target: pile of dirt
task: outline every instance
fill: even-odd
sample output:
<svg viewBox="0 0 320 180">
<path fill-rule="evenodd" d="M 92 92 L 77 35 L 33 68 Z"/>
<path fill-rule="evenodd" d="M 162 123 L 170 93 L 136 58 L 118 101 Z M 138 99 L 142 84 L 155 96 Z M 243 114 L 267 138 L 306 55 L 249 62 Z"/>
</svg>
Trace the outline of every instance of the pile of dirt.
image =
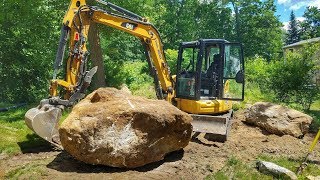
<svg viewBox="0 0 320 180">
<path fill-rule="evenodd" d="M 62 145 L 66 151 L 79 160 L 91 164 L 95 164 L 106 165 L 114 167 L 120 167 L 133 168 L 145 165 L 154 162 L 162 160 L 166 154 L 179 150 L 187 146 L 191 138 L 192 128 L 191 123 L 192 119 L 190 115 L 181 111 L 174 106 L 163 100 L 152 100 L 140 97 L 134 96 L 126 92 L 112 88 L 100 88 L 89 95 L 75 106 L 70 114 L 62 124 L 59 130 L 60 138 Z"/>
<path fill-rule="evenodd" d="M 294 137 L 290 135 L 284 135 L 280 136 L 278 135 L 272 134 L 265 130 L 258 127 L 253 126 L 246 124 L 246 115 L 244 111 L 240 111 L 235 114 L 234 122 L 232 128 L 229 140 L 227 141 L 223 147 L 226 147 L 227 152 L 231 153 L 236 151 L 240 152 L 235 153 L 239 159 L 244 160 L 250 161 L 255 159 L 258 155 L 263 154 L 268 154 L 280 156 L 290 157 L 294 159 L 304 156 L 306 153 L 310 144 L 314 137 L 314 135 L 310 134 L 306 134 L 303 138 L 299 139 Z M 316 153 L 315 152 L 315 156 L 320 154 L 320 152 Z M 316 159 L 320 160 L 320 156 Z"/>
</svg>

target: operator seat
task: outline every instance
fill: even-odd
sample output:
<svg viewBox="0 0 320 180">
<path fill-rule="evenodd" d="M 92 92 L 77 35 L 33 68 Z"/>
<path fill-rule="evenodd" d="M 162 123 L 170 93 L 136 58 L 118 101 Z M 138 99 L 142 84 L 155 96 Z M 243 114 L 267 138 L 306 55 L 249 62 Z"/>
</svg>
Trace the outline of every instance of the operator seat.
<svg viewBox="0 0 320 180">
<path fill-rule="evenodd" d="M 213 62 L 210 65 L 207 71 L 206 76 L 209 78 L 213 78 L 215 72 L 215 75 L 219 74 L 218 73 L 220 61 L 221 59 L 219 54 L 215 54 L 213 58 Z"/>
</svg>

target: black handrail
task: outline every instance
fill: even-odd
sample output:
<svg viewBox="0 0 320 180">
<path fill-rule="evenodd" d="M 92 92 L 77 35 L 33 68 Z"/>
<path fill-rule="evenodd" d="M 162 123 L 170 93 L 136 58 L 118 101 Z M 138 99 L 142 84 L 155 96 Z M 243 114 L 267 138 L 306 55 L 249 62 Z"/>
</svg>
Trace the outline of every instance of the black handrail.
<svg viewBox="0 0 320 180">
<path fill-rule="evenodd" d="M 109 2 L 107 2 L 103 0 L 96 0 L 96 1 L 109 7 L 112 9 L 125 15 L 139 20 L 142 21 L 143 21 L 144 18 L 139 15 L 136 14 L 121 7 L 116 5 Z"/>
</svg>

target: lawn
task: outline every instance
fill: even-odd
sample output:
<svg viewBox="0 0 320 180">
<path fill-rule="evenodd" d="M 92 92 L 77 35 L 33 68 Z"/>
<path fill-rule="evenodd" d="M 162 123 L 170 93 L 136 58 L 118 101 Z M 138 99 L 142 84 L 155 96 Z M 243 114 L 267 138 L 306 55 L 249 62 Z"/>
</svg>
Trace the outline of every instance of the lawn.
<svg viewBox="0 0 320 180">
<path fill-rule="evenodd" d="M 314 103 L 312 105 L 310 109 L 307 113 L 311 116 L 313 117 L 313 122 L 311 127 L 311 131 L 316 132 L 319 130 L 320 126 L 320 99 L 318 100 Z"/>
<path fill-rule="evenodd" d="M 234 157 L 231 157 L 227 162 L 225 166 L 219 171 L 211 175 L 206 177 L 207 180 L 215 179 L 220 180 L 238 179 L 245 180 L 249 180 L 264 179 L 268 180 L 279 179 L 286 179 L 283 177 L 274 177 L 270 175 L 266 175 L 259 172 L 256 168 L 256 162 L 252 162 L 248 164 L 246 164 L 242 162 Z M 262 155 L 257 159 L 265 161 L 272 162 L 278 165 L 286 168 L 292 171 L 292 172 L 296 172 L 297 168 L 300 164 L 302 162 L 282 157 L 273 157 L 266 155 Z M 305 180 L 307 176 L 319 176 L 320 172 L 319 166 L 318 166 L 314 164 L 308 164 L 308 165 L 304 170 L 302 174 L 298 176 L 298 180 Z"/>
<path fill-rule="evenodd" d="M 16 154 L 22 151 L 21 150 L 21 149 L 30 148 L 41 145 L 42 141 L 38 136 L 34 135 L 32 131 L 28 129 L 24 122 L 24 115 L 27 110 L 30 107 L 22 107 L 24 108 L 13 109 L 6 112 L 4 112 L 0 113 L 0 134 L 2 134 L 2 136 L 0 136 L 0 153 L 5 153 L 10 155 L 12 154 Z"/>
<path fill-rule="evenodd" d="M 0 154 L 4 153 L 8 155 L 20 154 L 18 153 L 32 151 L 33 148 L 38 149 L 45 146 L 48 147 L 49 145 L 47 142 L 36 135 L 27 127 L 24 120 L 24 116 L 28 109 L 29 109 L 36 105 L 32 104 L 34 105 L 29 105 L 15 109 L 11 109 L 6 112 L 0 112 L 0 134 L 3 136 L 0 136 Z M 11 106 L 7 104 L 5 104 L 0 104 L 0 107 Z M 65 119 L 67 115 L 67 112 L 64 114 L 62 119 Z"/>
</svg>

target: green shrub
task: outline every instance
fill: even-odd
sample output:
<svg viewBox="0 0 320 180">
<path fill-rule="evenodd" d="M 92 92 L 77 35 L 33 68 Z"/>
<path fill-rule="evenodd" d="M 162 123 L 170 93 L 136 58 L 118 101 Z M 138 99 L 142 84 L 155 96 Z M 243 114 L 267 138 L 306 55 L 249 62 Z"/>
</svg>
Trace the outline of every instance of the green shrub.
<svg viewBox="0 0 320 180">
<path fill-rule="evenodd" d="M 105 67 L 106 85 L 109 86 L 119 88 L 124 82 L 125 84 L 126 78 L 127 76 L 125 71 L 124 68 L 125 65 L 123 61 L 115 61 L 107 59 L 104 63 Z"/>
<path fill-rule="evenodd" d="M 273 102 L 281 102 L 299 109 L 309 110 L 311 105 L 319 96 L 319 87 L 315 85 L 312 79 L 317 67 L 315 62 L 318 60 L 314 53 L 319 49 L 317 46 L 311 45 L 313 46 L 304 47 L 302 52 L 296 53 L 287 53 L 285 59 L 273 60 L 268 63 L 265 59 L 258 57 L 246 60 L 246 88 L 245 93 L 246 99 L 249 99 L 254 102 L 257 100 L 265 100 Z"/>
<path fill-rule="evenodd" d="M 246 76 L 246 81 L 249 83 L 253 83 L 257 84 L 262 91 L 268 91 L 270 83 L 270 66 L 272 66 L 272 64 L 268 63 L 266 60 L 261 57 L 257 57 L 255 58 L 246 60 L 245 68 Z"/>
<path fill-rule="evenodd" d="M 277 100 L 287 103 L 297 103 L 301 105 L 304 110 L 310 109 L 311 104 L 315 101 L 318 95 L 319 89 L 312 80 L 315 70 L 315 64 L 316 58 L 314 54 L 317 48 L 316 46 L 311 46 L 307 47 L 304 47 L 304 50 L 297 53 L 287 53 L 285 60 L 278 61 L 274 61 L 271 67 L 270 82 L 270 88 L 275 92 Z"/>
<path fill-rule="evenodd" d="M 133 62 L 128 62 L 124 63 L 124 72 L 126 76 L 125 80 L 125 84 L 128 85 L 129 89 L 132 91 L 133 95 L 143 96 L 149 98 L 156 98 L 156 94 L 154 88 L 153 78 L 149 75 L 148 74 L 145 69 L 147 67 L 147 62 L 139 61 L 135 61 Z"/>
<path fill-rule="evenodd" d="M 245 99 L 243 103 L 254 103 L 260 101 L 266 101 L 273 102 L 275 101 L 275 97 L 274 93 L 270 89 L 270 75 L 271 77 L 270 71 L 272 64 L 273 63 L 268 63 L 267 60 L 266 60 L 261 57 L 256 57 L 252 59 L 246 59 L 245 69 L 246 77 L 245 75 L 246 80 L 245 93 Z"/>
<path fill-rule="evenodd" d="M 170 67 L 171 75 L 175 75 L 176 73 L 177 60 L 178 56 L 178 51 L 176 50 L 170 49 L 166 49 L 168 50 L 165 50 L 166 59 L 169 66 Z"/>
</svg>

